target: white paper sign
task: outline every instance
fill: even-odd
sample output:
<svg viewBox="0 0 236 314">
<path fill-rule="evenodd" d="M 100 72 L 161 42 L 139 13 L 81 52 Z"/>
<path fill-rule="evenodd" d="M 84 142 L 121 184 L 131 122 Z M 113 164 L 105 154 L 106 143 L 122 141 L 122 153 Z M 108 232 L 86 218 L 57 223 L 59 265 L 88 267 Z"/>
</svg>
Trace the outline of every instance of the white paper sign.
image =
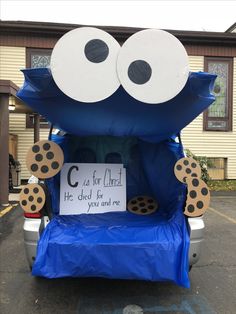
<svg viewBox="0 0 236 314">
<path fill-rule="evenodd" d="M 60 198 L 60 215 L 70 215 L 86 213 L 89 214 L 110 212 L 111 211 L 126 211 L 126 170 L 122 164 L 95 164 L 65 163 L 61 171 Z"/>
</svg>

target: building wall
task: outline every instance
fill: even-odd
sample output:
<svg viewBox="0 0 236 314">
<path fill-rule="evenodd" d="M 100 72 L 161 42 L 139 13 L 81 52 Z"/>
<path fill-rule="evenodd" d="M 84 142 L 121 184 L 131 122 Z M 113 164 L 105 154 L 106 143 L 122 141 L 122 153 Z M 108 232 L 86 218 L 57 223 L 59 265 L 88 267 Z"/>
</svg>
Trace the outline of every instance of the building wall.
<svg viewBox="0 0 236 314">
<path fill-rule="evenodd" d="M 23 85 L 24 79 L 23 75 L 20 70 L 26 67 L 26 47 L 14 47 L 0 46 L 0 79 L 4 79 L 13 81 L 19 88 Z M 28 150 L 33 143 L 33 138 L 34 136 L 33 129 L 26 129 L 26 114 L 18 114 L 10 113 L 9 128 L 9 133 L 18 135 L 17 158 L 20 162 L 22 166 L 22 179 L 28 179 L 30 176 L 30 174 L 26 167 L 25 160 L 26 155 Z M 48 130 L 42 129 L 40 131 L 40 139 L 46 139 L 48 135 Z"/>
<path fill-rule="evenodd" d="M 26 60 L 25 56 L 26 54 L 26 48 L 24 47 L 16 47 L 0 46 L 0 79 L 10 80 L 14 82 L 18 87 L 22 86 L 24 79 L 23 75 L 20 70 L 25 68 Z"/>
<path fill-rule="evenodd" d="M 9 133 L 18 135 L 18 140 L 17 159 L 20 161 L 21 165 L 21 175 L 22 179 L 28 179 L 31 175 L 26 166 L 25 159 L 26 161 L 26 155 L 28 151 L 28 150 L 33 144 L 33 138 L 34 136 L 33 129 L 26 129 L 26 115 L 24 114 L 18 114 L 10 113 L 9 126 Z M 48 137 L 49 129 L 41 129 L 40 132 L 40 138 L 41 140 L 49 138 Z"/>
<path fill-rule="evenodd" d="M 236 58 L 234 58 L 234 66 L 233 93 L 233 131 L 229 132 L 203 131 L 203 114 L 200 115 L 190 124 L 182 131 L 182 138 L 184 146 L 189 149 L 195 154 L 199 156 L 218 157 L 227 158 L 226 179 L 236 179 L 236 108 Z M 204 67 L 204 56 L 189 56 L 190 63 L 190 67 L 192 71 L 203 71 Z"/>
</svg>

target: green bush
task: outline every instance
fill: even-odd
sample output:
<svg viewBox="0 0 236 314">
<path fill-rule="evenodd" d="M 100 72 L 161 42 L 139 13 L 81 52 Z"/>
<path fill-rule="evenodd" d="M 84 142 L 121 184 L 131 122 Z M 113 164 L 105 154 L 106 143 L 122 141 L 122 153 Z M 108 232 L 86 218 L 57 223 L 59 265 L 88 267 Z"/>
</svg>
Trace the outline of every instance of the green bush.
<svg viewBox="0 0 236 314">
<path fill-rule="evenodd" d="M 206 184 L 211 179 L 208 173 L 208 167 L 211 167 L 212 165 L 212 163 L 207 157 L 203 156 L 197 156 L 194 154 L 188 149 L 186 149 L 185 152 L 187 157 L 191 157 L 197 161 L 201 168 L 201 178 Z"/>
</svg>

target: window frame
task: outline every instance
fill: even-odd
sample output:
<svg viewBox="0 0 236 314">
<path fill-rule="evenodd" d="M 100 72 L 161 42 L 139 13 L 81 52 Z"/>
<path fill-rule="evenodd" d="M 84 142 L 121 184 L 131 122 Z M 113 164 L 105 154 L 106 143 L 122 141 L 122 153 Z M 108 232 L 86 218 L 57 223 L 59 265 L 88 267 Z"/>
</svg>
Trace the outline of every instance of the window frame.
<svg viewBox="0 0 236 314">
<path fill-rule="evenodd" d="M 228 116 L 226 117 L 209 117 L 208 114 L 208 109 L 205 110 L 203 116 L 203 129 L 204 131 L 215 132 L 231 132 L 232 130 L 233 102 L 233 58 L 227 57 L 204 57 L 204 71 L 208 73 L 208 66 L 209 62 L 215 61 L 220 62 L 224 62 L 228 64 L 228 85 L 227 96 Z M 225 129 L 219 129 L 209 128 L 208 126 L 208 122 L 211 121 L 226 121 L 227 123 L 227 128 Z"/>
<path fill-rule="evenodd" d="M 52 50 L 53 49 L 39 48 L 26 48 L 26 66 L 27 68 L 31 68 L 31 58 L 32 54 L 35 54 L 42 55 L 42 56 L 46 54 L 50 54 L 51 56 Z"/>
<path fill-rule="evenodd" d="M 42 55 L 49 54 L 51 55 L 52 51 L 52 49 L 40 48 L 26 48 L 26 66 L 27 68 L 31 68 L 31 58 L 32 54 Z M 26 129 L 29 129 L 34 128 L 34 123 L 32 117 L 33 114 L 28 114 L 30 113 L 26 114 Z M 50 128 L 50 123 L 45 123 L 44 118 L 40 116 L 40 128 L 45 129 L 46 129 Z"/>
<path fill-rule="evenodd" d="M 29 129 L 34 128 L 34 114 L 32 113 L 27 113 L 26 116 L 26 129 Z M 44 129 L 49 129 L 51 124 L 47 121 L 44 121 L 45 118 L 41 116 L 40 117 L 40 130 L 41 128 Z"/>
</svg>

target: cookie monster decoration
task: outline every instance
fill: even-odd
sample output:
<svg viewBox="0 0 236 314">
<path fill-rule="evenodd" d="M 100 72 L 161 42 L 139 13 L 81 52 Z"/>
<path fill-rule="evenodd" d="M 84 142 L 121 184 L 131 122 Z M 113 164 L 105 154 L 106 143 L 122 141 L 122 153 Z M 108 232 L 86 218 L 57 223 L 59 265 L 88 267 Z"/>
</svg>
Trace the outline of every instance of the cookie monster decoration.
<svg viewBox="0 0 236 314">
<path fill-rule="evenodd" d="M 180 135 L 181 130 L 206 109 L 215 99 L 211 93 L 216 76 L 204 72 L 190 73 L 187 53 L 179 40 L 169 33 L 161 30 L 151 29 L 140 31 L 131 36 L 122 46 L 109 34 L 102 30 L 89 27 L 81 27 L 65 34 L 56 44 L 52 52 L 50 68 L 24 69 L 25 82 L 18 95 L 28 106 L 46 118 L 55 127 L 63 131 L 64 136 L 54 135 L 49 139 L 58 145 L 57 151 L 50 151 L 50 141 L 34 144 L 29 156 L 29 169 L 33 175 L 46 179 L 45 185 L 50 194 L 53 217 L 40 237 L 36 259 L 33 269 L 33 275 L 55 278 L 68 276 L 81 277 L 97 277 L 151 280 L 170 280 L 182 286 L 189 287 L 188 268 L 189 232 L 186 216 L 194 217 L 204 212 L 209 202 L 207 187 L 201 181 L 199 169 L 193 161 L 185 160 Z M 64 163 L 97 163 L 122 164 L 126 170 L 127 206 L 123 212 L 109 212 L 101 214 L 60 215 L 60 171 Z M 27 211 L 41 210 L 42 206 L 29 205 L 24 195 L 22 199 L 22 208 Z M 188 185 L 193 191 L 187 194 Z M 201 198 L 193 201 L 193 195 Z"/>
</svg>

